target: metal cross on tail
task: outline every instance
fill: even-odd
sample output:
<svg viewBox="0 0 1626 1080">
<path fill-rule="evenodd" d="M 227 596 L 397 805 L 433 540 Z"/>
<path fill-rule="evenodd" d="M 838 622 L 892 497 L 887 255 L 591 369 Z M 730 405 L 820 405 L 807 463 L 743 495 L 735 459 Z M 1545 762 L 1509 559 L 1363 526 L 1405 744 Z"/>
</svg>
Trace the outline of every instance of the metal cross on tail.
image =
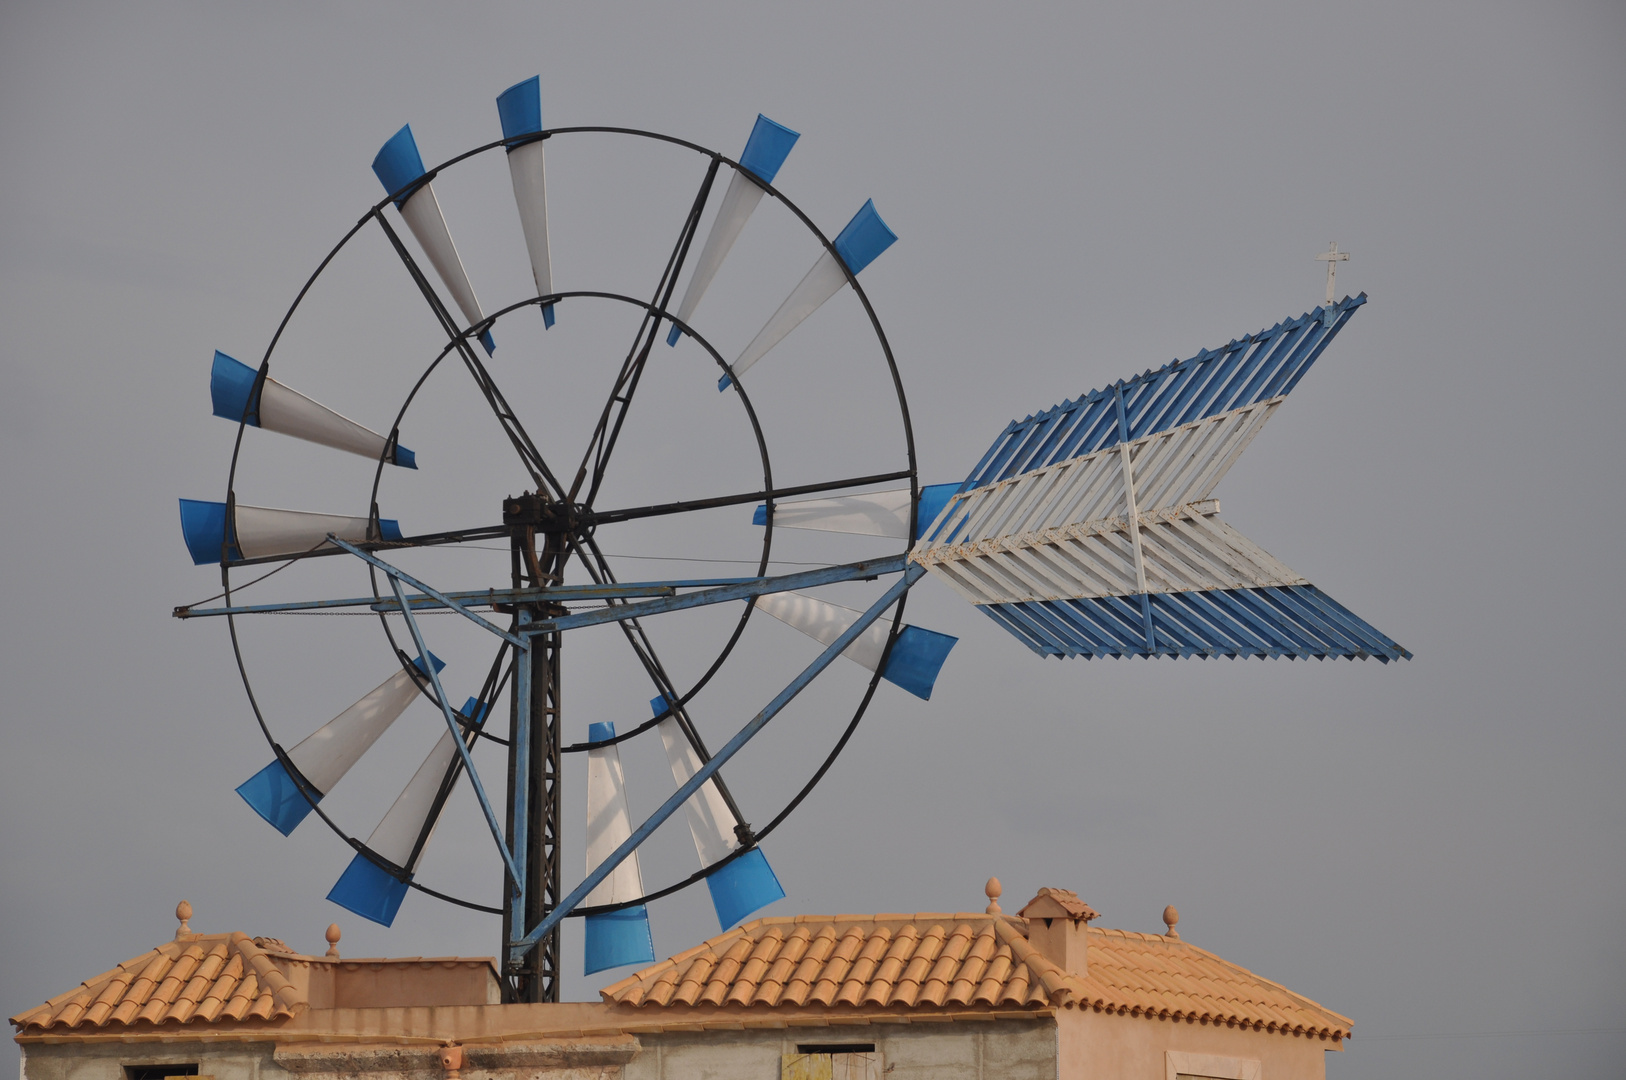
<svg viewBox="0 0 1626 1080">
<path fill-rule="evenodd" d="M 1333 303 L 1336 295 L 1335 286 L 1336 264 L 1342 261 L 1348 261 L 1350 257 L 1349 253 L 1338 251 L 1337 242 L 1329 242 L 1329 250 L 1316 256 L 1316 261 L 1325 261 L 1327 265 L 1327 279 L 1324 303 L 1329 306 Z"/>
</svg>

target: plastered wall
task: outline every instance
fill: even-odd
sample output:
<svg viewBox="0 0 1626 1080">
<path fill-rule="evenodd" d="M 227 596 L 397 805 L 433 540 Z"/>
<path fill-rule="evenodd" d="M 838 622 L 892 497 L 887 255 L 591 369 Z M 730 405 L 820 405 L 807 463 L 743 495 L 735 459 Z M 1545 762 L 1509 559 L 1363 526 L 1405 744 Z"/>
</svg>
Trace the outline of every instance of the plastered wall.
<svg viewBox="0 0 1626 1080">
<path fill-rule="evenodd" d="M 1325 1080 L 1325 1053 L 1336 1045 L 1320 1039 L 1187 1022 L 1102 1014 L 1089 1010 L 1068 1009 L 1057 1011 L 1060 1079 L 1070 1080 L 1169 1080 L 1167 1051 L 1258 1062 L 1257 1080 Z M 1256 1080 L 1245 1068 L 1234 1073 L 1215 1069 L 1216 1076 Z"/>
<path fill-rule="evenodd" d="M 625 1066 L 624 1080 L 778 1080 L 781 1056 L 808 1044 L 873 1044 L 882 1056 L 887 1080 L 1057 1080 L 1057 1027 L 1048 1019 L 973 1023 L 807 1027 L 726 1032 L 676 1032 L 638 1035 L 643 1050 Z"/>
<path fill-rule="evenodd" d="M 275 1044 L 268 1041 L 261 1043 L 232 1042 L 212 1045 L 198 1042 L 176 1044 L 152 1042 L 132 1043 L 30 1044 L 25 1049 L 22 1080 L 125 1080 L 124 1065 L 198 1064 L 200 1076 L 213 1076 L 218 1080 L 291 1080 L 290 1074 L 273 1061 Z"/>
</svg>

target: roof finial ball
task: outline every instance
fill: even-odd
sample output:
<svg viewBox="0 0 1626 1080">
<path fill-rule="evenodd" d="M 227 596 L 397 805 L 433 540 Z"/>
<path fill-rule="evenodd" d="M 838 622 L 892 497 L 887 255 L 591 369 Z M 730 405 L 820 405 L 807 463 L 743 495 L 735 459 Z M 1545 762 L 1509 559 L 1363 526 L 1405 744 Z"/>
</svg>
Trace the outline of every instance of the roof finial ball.
<svg viewBox="0 0 1626 1080">
<path fill-rule="evenodd" d="M 180 922 L 175 936 L 178 939 L 192 932 L 189 925 L 189 920 L 193 913 L 193 908 L 187 900 L 183 899 L 176 905 L 175 916 Z"/>
<path fill-rule="evenodd" d="M 1180 939 L 1179 933 L 1175 928 L 1179 921 L 1179 914 L 1176 906 L 1170 905 L 1165 908 L 1162 917 L 1166 925 L 1165 937 L 1176 940 Z"/>
<path fill-rule="evenodd" d="M 325 932 L 325 939 L 328 943 L 328 948 L 325 955 L 334 958 L 339 958 L 338 944 L 341 934 L 338 924 L 332 923 Z"/>
<path fill-rule="evenodd" d="M 1002 910 L 997 900 L 1002 894 L 1002 886 L 997 877 L 991 877 L 985 887 L 985 893 L 989 900 L 985 913 L 992 915 L 1001 914 Z"/>
</svg>

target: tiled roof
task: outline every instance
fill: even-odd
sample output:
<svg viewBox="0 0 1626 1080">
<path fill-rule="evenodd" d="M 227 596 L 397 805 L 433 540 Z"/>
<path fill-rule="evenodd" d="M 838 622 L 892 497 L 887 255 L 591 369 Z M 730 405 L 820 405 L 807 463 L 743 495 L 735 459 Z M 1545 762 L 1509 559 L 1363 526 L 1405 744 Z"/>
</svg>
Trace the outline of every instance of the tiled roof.
<svg viewBox="0 0 1626 1080">
<path fill-rule="evenodd" d="M 304 996 L 273 963 L 268 952 L 289 953 L 287 946 L 274 939 L 251 939 L 243 933 L 209 935 L 187 934 L 124 963 L 39 1006 L 10 1019 L 20 1033 L 59 1029 L 89 1029 L 229 1020 L 289 1018 L 308 1004 Z"/>
<path fill-rule="evenodd" d="M 1088 978 L 1071 975 L 1037 952 L 1027 939 L 1025 919 L 974 913 L 909 915 L 780 917 L 755 920 L 601 990 L 605 1002 L 645 1008 L 675 1008 L 706 1005 L 769 1009 L 807 1006 L 911 1009 L 1076 1007 L 1147 1017 L 1231 1025 L 1342 1040 L 1350 1034 L 1350 1020 L 1180 939 L 1087 927 Z"/>
<path fill-rule="evenodd" d="M 1248 970 L 1183 941 L 1161 935 L 1092 927 L 1088 929 L 1088 977 L 1076 980 L 1082 987 L 1079 1005 L 1142 1016 L 1213 1023 L 1218 1022 L 1286 1034 L 1302 1034 L 1342 1040 L 1350 1035 L 1351 1020 Z"/>
<path fill-rule="evenodd" d="M 600 991 L 607 1002 L 643 1006 L 693 1005 L 836 1006 L 996 1005 L 1047 1006 L 1074 993 L 1066 974 L 1032 950 L 1024 937 L 1005 922 L 980 915 L 905 915 L 760 918 Z"/>
</svg>

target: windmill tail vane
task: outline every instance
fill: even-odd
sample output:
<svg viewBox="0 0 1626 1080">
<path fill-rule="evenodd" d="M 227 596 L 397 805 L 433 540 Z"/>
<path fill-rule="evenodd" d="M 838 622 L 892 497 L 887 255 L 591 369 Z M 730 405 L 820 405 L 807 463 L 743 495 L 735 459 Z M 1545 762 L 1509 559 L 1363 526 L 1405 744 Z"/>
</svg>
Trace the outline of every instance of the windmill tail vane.
<svg viewBox="0 0 1626 1080">
<path fill-rule="evenodd" d="M 774 185 L 800 134 L 759 113 L 737 162 L 672 137 L 620 128 L 543 128 L 539 78 L 529 78 L 496 98 L 501 140 L 426 170 L 410 124 L 390 135 L 371 164 L 385 195 L 362 222 L 375 221 L 447 334 L 440 356 L 457 349 L 536 487 L 502 502 L 502 525 L 411 535 L 378 510 L 380 476 L 419 486 L 431 481 L 398 434 L 426 371 L 392 423 L 367 427 L 270 376 L 271 350 L 257 370 L 217 350 L 210 369 L 211 412 L 237 425 L 238 448 L 262 445 L 256 428 L 376 462 L 367 514 L 334 514 L 241 502 L 235 451 L 224 501 L 181 499 L 182 538 L 194 563 L 220 568 L 225 606 L 175 608 L 177 618 L 376 612 L 399 669 L 367 673 L 342 700 L 373 686 L 315 730 L 308 715 L 287 748 L 275 739 L 250 682 L 234 620 L 232 642 L 250 705 L 266 734 L 273 759 L 236 789 L 252 811 L 285 836 L 314 815 L 354 849 L 327 899 L 388 927 L 413 889 L 503 919 L 503 990 L 511 1000 L 557 1000 L 559 923 L 583 918 L 586 974 L 655 959 L 648 903 L 703 880 L 724 929 L 787 894 L 760 844 L 827 773 L 882 682 L 928 701 L 958 638 L 902 621 L 906 592 L 925 577 L 938 579 L 1042 657 L 1410 658 L 1410 654 L 1222 519 L 1215 487 L 1367 298 L 1350 297 L 1009 423 L 962 482 L 920 485 L 898 368 L 858 276 L 898 239 L 870 200 L 830 239 Z M 590 298 L 632 311 L 640 333 L 602 414 L 624 417 L 663 321 L 672 356 L 712 362 L 720 391 L 735 390 L 762 450 L 760 489 L 609 512 L 594 507 L 599 475 L 582 498 L 561 488 L 498 386 L 495 337 L 494 324 L 547 336 L 569 303 Z M 573 133 L 656 140 L 703 154 L 707 172 L 653 302 L 606 292 L 560 290 L 549 222 L 547 166 Z M 764 397 L 797 374 L 794 363 L 756 365 L 842 290 L 856 294 L 897 398 L 907 466 L 787 489 L 773 485 L 764 438 L 743 384 L 747 375 Z M 872 537 L 887 554 L 754 577 L 620 582 L 596 545 L 599 531 L 626 520 L 722 509 L 742 532 L 749 506 L 765 569 L 776 529 Z M 777 816 L 750 821 L 720 771 L 779 713 L 830 668 L 866 687 L 843 737 Z M 434 186 L 441 171 L 487 152 L 505 159 L 535 295 L 509 307 L 483 308 Z M 756 212 L 779 202 L 815 237 L 820 253 L 774 311 L 751 316 L 729 361 L 704 336 L 702 303 Z M 639 664 L 628 685 L 654 683 L 651 711 L 619 732 L 613 719 L 594 717 L 585 742 L 566 745 L 559 694 L 561 648 L 574 631 L 612 623 L 626 637 Z M 441 718 L 428 753 L 364 841 L 337 824 L 331 794 L 420 698 Z M 728 657 L 751 616 L 798 673 L 714 753 L 700 736 L 700 690 Z M 472 790 L 502 860 L 503 892 L 495 907 L 439 893 L 417 875 L 447 804 Z M 233 593 L 232 572 L 258 561 L 293 566 L 320 555 L 366 564 L 372 595 L 244 605 Z M 683 689 L 671 676 L 642 625 L 725 603 L 740 609 L 738 627 L 705 677 Z M 443 592 L 384 558 L 397 549 L 507 540 L 513 565 L 500 587 Z M 476 693 L 454 710 L 418 615 L 455 614 L 434 629 L 457 625 L 496 654 Z M 568 893 L 561 884 L 561 761 L 585 753 L 585 874 Z M 657 731 L 674 786 L 636 825 L 619 744 Z M 666 888 L 646 888 L 639 847 L 681 810 L 699 870 Z M 489 798 L 477 764 L 495 743 L 507 749 L 507 800 Z M 440 284 L 438 290 L 386 217 L 390 205 Z M 614 437 L 588 444 L 595 471 L 605 467 Z M 869 597 L 860 608 L 827 599 L 831 586 Z M 507 717 L 506 739 L 486 730 L 493 713 Z M 725 166 L 731 174 L 715 199 L 712 178 Z M 675 296 L 692 245 L 687 287 Z"/>
<path fill-rule="evenodd" d="M 1038 413 L 1007 426 L 912 551 L 910 557 L 1041 655 L 1085 658 L 1110 656 L 1347 658 L 1404 659 L 1411 655 L 1221 519 L 1214 488 L 1332 340 L 1366 300 L 1364 293 Z"/>
</svg>

